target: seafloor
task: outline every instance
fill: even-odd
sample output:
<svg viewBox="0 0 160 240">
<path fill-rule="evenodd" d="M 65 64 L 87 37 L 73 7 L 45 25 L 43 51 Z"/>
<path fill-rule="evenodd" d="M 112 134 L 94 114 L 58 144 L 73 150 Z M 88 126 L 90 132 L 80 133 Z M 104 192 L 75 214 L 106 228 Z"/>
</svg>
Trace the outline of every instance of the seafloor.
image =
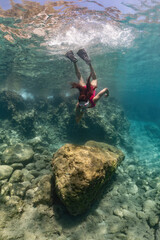
<svg viewBox="0 0 160 240">
<path fill-rule="evenodd" d="M 160 224 L 159 220 L 160 214 L 160 191 L 159 162 L 158 163 L 160 145 L 159 142 L 160 130 L 158 126 L 150 122 L 130 121 L 125 115 L 124 111 L 116 101 L 112 98 L 104 99 L 98 105 L 96 109 L 88 112 L 82 121 L 78 126 L 75 122 L 75 115 L 74 110 L 76 101 L 74 97 L 66 99 L 60 98 L 50 100 L 45 99 L 25 100 L 17 94 L 9 91 L 0 92 L 0 121 L 1 125 L 0 130 L 0 183 L 0 240 L 39 240 L 121 240 L 156 240 L 160 239 Z M 125 159 L 119 167 L 109 183 L 86 214 L 76 217 L 70 216 L 65 208 L 56 197 L 53 190 L 50 198 L 49 182 L 52 177 L 51 159 L 56 150 L 64 144 L 69 143 L 83 144 L 89 140 L 94 140 L 108 143 L 118 147 L 125 153 Z M 9 158 L 8 152 L 12 151 L 12 157 L 17 150 L 20 151 L 20 159 Z M 28 147 L 31 151 L 32 157 L 27 161 L 23 159 Z M 6 167 L 8 174 L 1 170 Z"/>
</svg>

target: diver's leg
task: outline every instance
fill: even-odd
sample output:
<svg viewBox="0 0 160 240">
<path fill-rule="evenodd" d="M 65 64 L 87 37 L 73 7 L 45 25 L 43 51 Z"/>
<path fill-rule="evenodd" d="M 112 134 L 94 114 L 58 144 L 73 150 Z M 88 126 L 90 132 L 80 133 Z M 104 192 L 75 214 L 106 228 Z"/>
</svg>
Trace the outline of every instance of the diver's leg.
<svg viewBox="0 0 160 240">
<path fill-rule="evenodd" d="M 69 51 L 65 54 L 66 57 L 71 60 L 71 62 L 75 63 L 76 62 L 78 61 L 76 57 L 74 55 L 73 51 L 71 50 Z"/>
<path fill-rule="evenodd" d="M 80 103 L 77 103 L 76 108 L 76 122 L 79 123 L 82 118 L 84 113 L 80 111 L 79 104 Z"/>
<path fill-rule="evenodd" d="M 75 71 L 76 75 L 79 81 L 79 83 L 81 86 L 85 86 L 86 85 L 81 74 L 76 62 L 74 63 Z"/>
<path fill-rule="evenodd" d="M 91 73 L 92 79 L 91 85 L 95 87 L 96 89 L 98 84 L 97 81 L 97 77 L 95 72 L 91 64 L 91 62 L 89 65 Z"/>
<path fill-rule="evenodd" d="M 107 98 L 109 96 L 109 92 L 108 88 L 105 88 L 99 92 L 93 99 L 93 102 L 96 104 L 103 95 L 104 95 L 104 93 Z"/>
<path fill-rule="evenodd" d="M 77 52 L 77 54 L 78 56 L 83 59 L 86 63 L 87 64 L 89 65 L 91 62 L 91 61 L 85 49 L 83 48 L 81 49 Z"/>
</svg>

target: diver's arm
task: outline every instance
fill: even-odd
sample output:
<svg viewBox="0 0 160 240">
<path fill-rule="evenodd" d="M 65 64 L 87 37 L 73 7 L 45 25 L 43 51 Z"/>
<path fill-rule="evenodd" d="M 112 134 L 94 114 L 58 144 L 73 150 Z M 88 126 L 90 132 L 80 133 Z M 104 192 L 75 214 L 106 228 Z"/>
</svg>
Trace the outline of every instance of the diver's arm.
<svg viewBox="0 0 160 240">
<path fill-rule="evenodd" d="M 99 92 L 93 99 L 93 102 L 96 104 L 100 98 L 104 95 L 106 96 L 104 97 L 108 97 L 109 96 L 109 92 L 108 88 L 105 88 Z"/>
</svg>

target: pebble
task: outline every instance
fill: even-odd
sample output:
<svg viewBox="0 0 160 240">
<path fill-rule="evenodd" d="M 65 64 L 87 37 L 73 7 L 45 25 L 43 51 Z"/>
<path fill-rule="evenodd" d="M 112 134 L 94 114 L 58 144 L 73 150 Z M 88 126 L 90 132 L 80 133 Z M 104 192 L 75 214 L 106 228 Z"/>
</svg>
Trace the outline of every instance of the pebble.
<svg viewBox="0 0 160 240">
<path fill-rule="evenodd" d="M 29 171 L 35 168 L 35 163 L 31 163 L 27 164 L 25 168 Z"/>
<path fill-rule="evenodd" d="M 29 144 L 30 144 L 34 146 L 42 142 L 41 136 L 38 136 L 34 138 L 29 140 L 28 143 Z"/>
<path fill-rule="evenodd" d="M 26 191 L 26 198 L 28 199 L 32 199 L 34 197 L 35 193 L 35 189 L 30 189 Z"/>
<path fill-rule="evenodd" d="M 21 163 L 14 163 L 10 166 L 15 170 L 16 169 L 22 169 L 23 168 L 23 164 Z"/>
<path fill-rule="evenodd" d="M 12 183 L 7 182 L 4 184 L 3 185 L 1 188 L 1 195 L 6 195 L 4 196 L 9 195 L 10 195 L 10 191 L 12 188 Z"/>
<path fill-rule="evenodd" d="M 18 197 L 23 198 L 27 189 L 30 185 L 30 183 L 26 182 L 28 183 L 24 182 L 26 183 L 13 183 L 12 187 L 10 191 L 11 196 L 20 196 Z"/>
<path fill-rule="evenodd" d="M 22 169 L 23 176 L 22 180 L 25 181 L 27 181 L 32 182 L 32 180 L 36 177 L 34 177 L 32 173 L 31 175 L 31 171 L 26 170 L 28 169 Z"/>
<path fill-rule="evenodd" d="M 116 209 L 112 212 L 117 216 L 118 216 L 122 218 L 123 217 L 123 213 L 121 209 Z"/>
<path fill-rule="evenodd" d="M 41 173 L 36 170 L 32 170 L 30 171 L 31 175 L 35 176 L 33 177 L 38 177 L 40 174 Z"/>
<path fill-rule="evenodd" d="M 152 214 L 148 217 L 150 218 L 148 219 L 150 227 L 155 227 L 159 222 L 159 218 L 156 214 Z"/>
<path fill-rule="evenodd" d="M 148 198 L 153 198 L 154 199 L 157 192 L 157 190 L 155 189 L 151 189 L 153 190 L 150 190 L 145 193 L 145 197 Z"/>
<path fill-rule="evenodd" d="M 144 211 L 144 212 L 149 213 L 152 211 L 154 211 L 156 208 L 156 202 L 152 200 L 146 200 L 144 203 L 143 207 Z"/>
<path fill-rule="evenodd" d="M 134 195 L 137 194 L 138 190 L 138 188 L 136 184 L 132 184 L 129 188 L 128 191 L 129 193 Z"/>
<path fill-rule="evenodd" d="M 35 166 L 38 171 L 41 170 L 42 170 L 46 168 L 46 163 L 44 161 L 40 160 L 41 161 L 36 161 Z"/>
<path fill-rule="evenodd" d="M 9 180 L 7 179 L 3 179 L 5 180 L 0 180 L 0 187 Z"/>
<path fill-rule="evenodd" d="M 137 217 L 140 219 L 146 219 L 146 214 L 142 211 L 138 211 L 137 213 Z"/>
</svg>

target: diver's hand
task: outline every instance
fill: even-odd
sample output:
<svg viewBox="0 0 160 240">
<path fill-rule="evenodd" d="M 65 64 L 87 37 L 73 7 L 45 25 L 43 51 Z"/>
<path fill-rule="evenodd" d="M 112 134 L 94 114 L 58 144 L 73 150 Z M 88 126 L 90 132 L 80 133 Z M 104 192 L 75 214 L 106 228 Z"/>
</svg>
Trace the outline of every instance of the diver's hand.
<svg viewBox="0 0 160 240">
<path fill-rule="evenodd" d="M 103 96 L 108 97 L 109 95 L 109 90 L 107 88 L 105 95 Z"/>
</svg>

